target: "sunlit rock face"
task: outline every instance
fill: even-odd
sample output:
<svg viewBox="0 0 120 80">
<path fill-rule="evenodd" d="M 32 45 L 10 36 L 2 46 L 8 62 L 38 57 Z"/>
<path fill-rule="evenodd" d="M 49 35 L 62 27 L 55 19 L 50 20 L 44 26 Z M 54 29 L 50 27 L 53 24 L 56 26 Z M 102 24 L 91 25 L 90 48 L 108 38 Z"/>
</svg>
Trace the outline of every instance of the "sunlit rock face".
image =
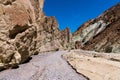
<svg viewBox="0 0 120 80">
<path fill-rule="evenodd" d="M 119 3 L 115 6 L 114 6 L 106 11 L 101 15 L 97 18 L 89 21 L 81 26 L 73 35 L 74 36 L 73 39 L 74 44 L 76 41 L 80 41 L 81 45 L 80 43 L 81 48 L 80 46 L 81 49 L 89 50 L 93 50 L 101 52 L 109 52 L 107 53 L 113 52 L 117 53 L 120 52 L 120 35 L 119 37 L 120 31 L 119 32 L 120 26 L 120 3 Z M 74 45 L 76 45 L 75 43 Z"/>
<path fill-rule="evenodd" d="M 59 30 L 59 26 L 55 17 L 49 17 L 45 16 L 44 11 L 43 13 L 44 0 L 0 0 L 0 70 L 4 68 L 13 67 L 17 66 L 19 64 L 24 62 L 28 60 L 30 56 L 34 54 L 38 54 L 39 52 L 54 51 L 62 49 L 65 49 L 63 45 L 62 47 L 62 44 L 66 44 L 66 40 L 70 42 L 69 40 L 70 36 L 69 38 L 70 31 L 66 30 L 65 29 L 64 34 L 61 33 L 63 32 Z M 64 36 L 62 39 L 61 36 Z"/>
<path fill-rule="evenodd" d="M 36 49 L 36 45 L 37 31 L 36 20 L 36 16 L 40 14 L 42 14 L 42 7 L 35 10 L 36 8 L 33 4 L 32 2 L 36 2 L 33 0 L 1 0 L 0 3 L 0 69 L 5 68 L 12 67 L 17 65 L 27 60 L 31 55 L 35 53 Z M 39 7 L 41 2 L 36 1 L 37 4 Z M 39 11 L 39 14 L 38 13 Z"/>
</svg>

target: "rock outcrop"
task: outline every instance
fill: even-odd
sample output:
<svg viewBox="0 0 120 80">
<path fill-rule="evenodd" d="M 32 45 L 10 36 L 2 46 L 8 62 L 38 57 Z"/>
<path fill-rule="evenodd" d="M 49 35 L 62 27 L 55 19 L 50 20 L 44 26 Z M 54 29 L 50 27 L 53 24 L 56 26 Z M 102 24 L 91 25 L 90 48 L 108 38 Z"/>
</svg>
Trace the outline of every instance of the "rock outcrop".
<svg viewBox="0 0 120 80">
<path fill-rule="evenodd" d="M 37 31 L 35 24 L 34 26 L 36 19 L 36 17 L 35 17 L 37 13 L 34 9 L 36 8 L 32 5 L 30 0 L 1 0 L 0 3 L 0 44 L 0 69 L 2 68 L 6 68 L 11 66 L 15 66 L 25 61 L 34 53 L 36 46 L 35 47 L 36 43 Z M 37 2 L 38 4 L 40 3 L 38 2 Z"/>
<path fill-rule="evenodd" d="M 43 13 L 44 0 L 0 0 L 0 70 L 4 68 L 13 67 L 17 66 L 17 65 L 26 61 L 27 61 L 30 56 L 34 54 L 38 54 L 40 52 L 48 51 L 52 51 L 61 49 L 65 49 L 63 45 L 62 47 L 62 44 L 66 44 L 67 47 L 70 40 L 70 30 L 66 29 L 64 32 L 64 35 L 59 29 L 59 27 L 55 17 L 49 17 L 45 16 L 44 11 Z M 67 45 L 65 41 L 69 42 L 67 43 Z"/>
<path fill-rule="evenodd" d="M 45 17 L 43 18 L 39 21 L 38 22 L 39 28 L 37 30 L 38 34 L 36 35 L 38 36 L 37 39 L 38 43 L 37 41 L 37 47 L 38 51 L 43 52 L 50 51 L 54 51 L 63 49 L 67 49 L 69 47 L 70 39 L 71 41 L 71 36 L 70 29 L 68 28 L 64 29 L 66 30 L 61 31 L 59 30 L 59 26 L 57 21 L 56 21 L 55 17 Z"/>
<path fill-rule="evenodd" d="M 73 39 L 74 44 L 76 41 L 80 43 L 81 43 L 79 48 L 87 50 L 94 50 L 100 52 L 106 52 L 108 53 L 113 52 L 117 53 L 120 52 L 120 35 L 119 37 L 120 33 L 120 29 L 119 31 L 120 27 L 120 3 L 119 3 L 115 6 L 114 6 L 106 11 L 101 15 L 95 19 L 89 21 L 80 27 L 73 35 L 74 36 Z"/>
</svg>

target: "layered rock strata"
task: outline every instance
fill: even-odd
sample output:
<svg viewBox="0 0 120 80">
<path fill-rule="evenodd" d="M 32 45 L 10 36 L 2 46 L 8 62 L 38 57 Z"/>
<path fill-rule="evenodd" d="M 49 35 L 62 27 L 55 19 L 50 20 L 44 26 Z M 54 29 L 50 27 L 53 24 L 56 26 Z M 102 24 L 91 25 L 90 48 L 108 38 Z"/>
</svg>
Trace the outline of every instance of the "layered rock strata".
<svg viewBox="0 0 120 80">
<path fill-rule="evenodd" d="M 120 43 L 119 45 L 120 39 L 120 35 L 119 37 L 120 31 L 119 32 L 120 26 L 120 3 L 119 3 L 115 6 L 114 6 L 106 11 L 101 15 L 95 19 L 89 21 L 80 27 L 74 34 L 73 40 L 75 44 L 76 41 L 79 41 L 81 43 L 79 48 L 87 50 L 94 50 L 100 52 L 105 52 L 109 53 L 112 52 L 119 53 L 120 51 Z M 75 45 L 77 45 L 76 43 Z"/>
</svg>

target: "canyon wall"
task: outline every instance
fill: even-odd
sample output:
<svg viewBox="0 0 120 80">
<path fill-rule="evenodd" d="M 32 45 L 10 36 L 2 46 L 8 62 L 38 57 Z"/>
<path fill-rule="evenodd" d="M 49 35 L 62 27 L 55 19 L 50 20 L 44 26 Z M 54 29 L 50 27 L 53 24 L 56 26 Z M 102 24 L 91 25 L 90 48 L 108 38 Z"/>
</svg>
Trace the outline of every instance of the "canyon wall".
<svg viewBox="0 0 120 80">
<path fill-rule="evenodd" d="M 0 70 L 11 67 L 16 67 L 18 64 L 26 62 L 32 55 L 37 54 L 41 52 L 45 52 L 62 50 L 73 49 L 75 48 L 78 49 L 93 50 L 103 52 L 120 52 L 120 3 L 106 11 L 101 15 L 98 18 L 90 20 L 84 24 L 72 35 L 69 28 L 67 28 L 64 30 L 60 31 L 59 29 L 59 25 L 55 17 L 53 16 L 46 16 L 43 10 L 44 6 L 44 0 L 0 0 Z"/>
<path fill-rule="evenodd" d="M 119 37 L 120 33 L 120 3 L 118 3 L 118 4 L 107 10 L 102 14 L 95 19 L 90 20 L 78 28 L 78 30 L 73 34 L 73 38 L 74 46 L 75 44 L 76 48 L 80 48 L 86 50 L 90 50 L 94 51 L 94 50 L 99 52 L 103 52 L 112 53 L 110 52 L 119 53 L 120 51 L 120 35 Z"/>
<path fill-rule="evenodd" d="M 64 46 L 61 44 L 66 44 L 67 47 L 69 45 L 67 44 L 66 43 L 66 39 L 69 44 L 70 40 L 69 38 L 70 32 L 67 28 L 64 32 L 64 34 L 59 30 L 59 26 L 55 18 L 56 17 L 48 17 L 44 14 L 43 10 L 44 4 L 44 0 L 0 0 L 0 70 L 4 68 L 14 67 L 21 63 L 23 63 L 28 60 L 30 56 L 34 54 L 38 54 L 39 52 L 54 51 L 68 48 Z"/>
</svg>

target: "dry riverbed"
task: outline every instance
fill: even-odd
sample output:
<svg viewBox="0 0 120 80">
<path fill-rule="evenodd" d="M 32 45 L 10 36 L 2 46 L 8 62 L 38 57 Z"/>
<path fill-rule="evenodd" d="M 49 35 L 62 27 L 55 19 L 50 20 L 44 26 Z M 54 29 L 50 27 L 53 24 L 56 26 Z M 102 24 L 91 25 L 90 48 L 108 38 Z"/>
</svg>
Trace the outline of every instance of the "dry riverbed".
<svg viewBox="0 0 120 80">
<path fill-rule="evenodd" d="M 98 53 L 91 51 L 75 50 L 73 51 L 69 51 L 71 52 L 66 51 L 50 52 L 37 55 L 32 56 L 32 59 L 28 62 L 19 66 L 19 68 L 13 69 L 8 69 L 0 72 L 0 80 L 120 80 L 120 75 L 119 77 L 120 71 L 120 54 L 116 54 Z"/>
<path fill-rule="evenodd" d="M 32 57 L 31 61 L 27 63 L 20 65 L 19 68 L 14 69 L 10 69 L 6 70 L 0 72 L 0 80 L 87 80 L 84 76 L 77 74 L 75 70 L 73 69 L 72 68 L 72 67 L 60 56 L 69 52 L 66 51 L 60 51 L 56 52 L 51 52 L 37 55 L 33 56 Z"/>
</svg>

